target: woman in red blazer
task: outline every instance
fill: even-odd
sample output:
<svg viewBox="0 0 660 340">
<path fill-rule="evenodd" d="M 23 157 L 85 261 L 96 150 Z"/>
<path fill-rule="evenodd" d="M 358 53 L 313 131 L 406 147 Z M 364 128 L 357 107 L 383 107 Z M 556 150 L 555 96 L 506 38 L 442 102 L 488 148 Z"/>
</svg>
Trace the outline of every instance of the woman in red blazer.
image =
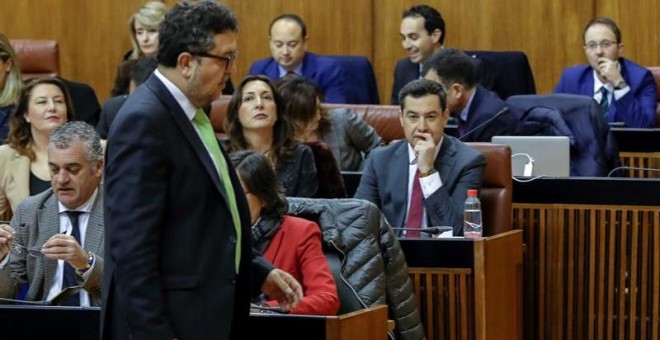
<svg viewBox="0 0 660 340">
<path fill-rule="evenodd" d="M 270 162 L 264 155 L 251 150 L 242 150 L 230 154 L 230 158 L 235 168 L 249 204 L 252 224 L 252 235 L 254 247 L 263 253 L 265 258 L 275 266 L 293 275 L 303 287 L 304 297 L 297 307 L 291 310 L 290 314 L 323 315 L 335 315 L 339 308 L 339 301 L 335 282 L 326 259 L 321 248 L 321 234 L 319 226 L 315 223 L 301 218 L 285 215 L 288 206 L 276 175 Z M 266 299 L 265 304 L 269 306 L 277 306 L 277 301 Z"/>
</svg>

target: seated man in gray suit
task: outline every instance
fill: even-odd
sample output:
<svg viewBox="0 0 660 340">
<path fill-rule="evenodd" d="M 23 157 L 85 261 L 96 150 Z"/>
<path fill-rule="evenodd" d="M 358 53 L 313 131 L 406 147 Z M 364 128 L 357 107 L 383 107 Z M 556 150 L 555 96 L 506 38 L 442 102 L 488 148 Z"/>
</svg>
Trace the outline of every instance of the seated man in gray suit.
<svg viewBox="0 0 660 340">
<path fill-rule="evenodd" d="M 391 226 L 412 228 L 404 231 L 405 237 L 419 237 L 419 228 L 434 226 L 452 226 L 455 237 L 463 234 L 463 208 L 468 189 L 480 189 L 482 177 L 486 162 L 482 154 L 454 138 L 443 133 L 449 113 L 446 103 L 446 95 L 440 84 L 420 78 L 409 83 L 401 91 L 399 97 L 402 111 L 400 119 L 406 139 L 371 151 L 366 163 L 355 197 L 371 201 L 381 209 Z"/>
<path fill-rule="evenodd" d="M 13 298 L 21 284 L 29 285 L 25 300 L 50 300 L 66 287 L 81 285 L 82 290 L 63 301 L 62 305 L 81 306 L 99 306 L 103 271 L 104 228 L 103 223 L 103 193 L 100 185 L 103 166 L 103 151 L 99 137 L 92 126 L 83 122 L 76 121 L 66 123 L 52 133 L 47 148 L 52 188 L 22 201 L 9 224 L 0 224 L 0 297 Z"/>
</svg>

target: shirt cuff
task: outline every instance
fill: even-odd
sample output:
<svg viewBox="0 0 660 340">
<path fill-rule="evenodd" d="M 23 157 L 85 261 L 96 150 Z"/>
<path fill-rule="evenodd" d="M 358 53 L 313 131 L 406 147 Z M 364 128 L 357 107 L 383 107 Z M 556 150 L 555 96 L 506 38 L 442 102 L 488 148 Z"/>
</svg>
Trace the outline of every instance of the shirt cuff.
<svg viewBox="0 0 660 340">
<path fill-rule="evenodd" d="M 0 260 L 0 269 L 4 269 L 7 264 L 9 261 L 10 253 L 7 253 L 5 257 L 1 262 Z"/>
<path fill-rule="evenodd" d="M 625 95 L 631 90 L 630 86 L 629 85 L 625 87 L 625 88 L 617 90 L 614 90 L 614 92 L 613 96 L 615 100 L 618 100 Z"/>
<path fill-rule="evenodd" d="M 428 176 L 419 178 L 420 184 L 424 198 L 428 198 L 430 196 L 442 187 L 442 181 L 439 175 L 440 174 L 436 172 Z"/>
</svg>

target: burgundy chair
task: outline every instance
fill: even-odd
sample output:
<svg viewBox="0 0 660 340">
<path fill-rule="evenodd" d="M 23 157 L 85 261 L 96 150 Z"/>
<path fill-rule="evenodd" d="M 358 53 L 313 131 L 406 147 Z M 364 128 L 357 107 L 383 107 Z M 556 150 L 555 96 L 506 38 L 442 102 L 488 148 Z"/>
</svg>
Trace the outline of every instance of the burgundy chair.
<svg viewBox="0 0 660 340">
<path fill-rule="evenodd" d="M 59 53 L 57 40 L 9 40 L 15 51 L 21 66 L 21 71 L 24 79 L 42 76 L 55 76 L 59 75 Z"/>
</svg>

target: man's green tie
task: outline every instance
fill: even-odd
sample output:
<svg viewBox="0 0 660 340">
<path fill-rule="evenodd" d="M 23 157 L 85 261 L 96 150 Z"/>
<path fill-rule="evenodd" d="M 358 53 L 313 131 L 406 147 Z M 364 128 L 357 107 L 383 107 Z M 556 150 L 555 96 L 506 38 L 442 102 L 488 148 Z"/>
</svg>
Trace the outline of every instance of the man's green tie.
<svg viewBox="0 0 660 340">
<path fill-rule="evenodd" d="M 224 186 L 236 232 L 237 240 L 235 258 L 235 265 L 236 273 L 238 273 L 241 253 L 241 224 L 234 191 L 233 186 L 230 179 L 228 167 L 219 146 L 210 121 L 206 114 L 200 109 L 196 111 L 193 121 L 198 128 L 203 141 L 207 148 L 213 156 L 220 174 L 221 180 Z"/>
</svg>

